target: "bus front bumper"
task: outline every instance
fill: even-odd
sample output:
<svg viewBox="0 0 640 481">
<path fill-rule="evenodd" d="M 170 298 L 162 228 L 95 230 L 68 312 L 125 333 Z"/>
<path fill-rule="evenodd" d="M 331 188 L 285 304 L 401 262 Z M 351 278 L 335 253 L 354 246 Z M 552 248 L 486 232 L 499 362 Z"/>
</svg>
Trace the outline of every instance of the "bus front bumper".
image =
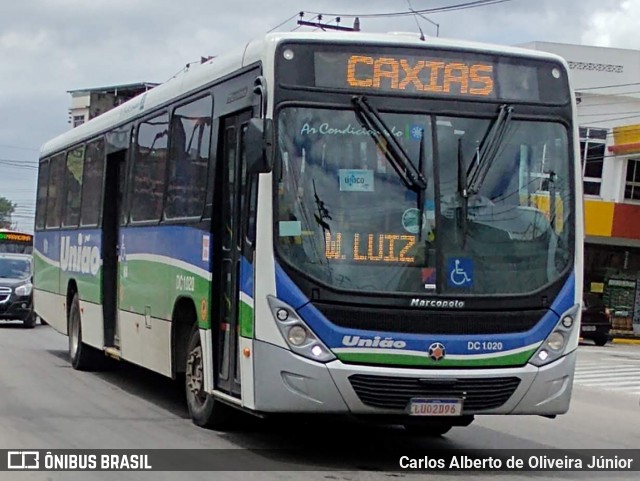
<svg viewBox="0 0 640 481">
<path fill-rule="evenodd" d="M 541 368 L 528 364 L 519 367 L 476 369 L 416 369 L 347 364 L 337 360 L 324 364 L 305 359 L 287 350 L 264 342 L 254 341 L 254 397 L 256 410 L 267 413 L 314 413 L 368 415 L 401 415 L 407 412 L 410 399 L 416 397 L 451 398 L 446 393 L 463 392 L 463 414 L 515 414 L 548 415 L 564 414 L 569 409 L 576 355 L 576 350 Z"/>
</svg>

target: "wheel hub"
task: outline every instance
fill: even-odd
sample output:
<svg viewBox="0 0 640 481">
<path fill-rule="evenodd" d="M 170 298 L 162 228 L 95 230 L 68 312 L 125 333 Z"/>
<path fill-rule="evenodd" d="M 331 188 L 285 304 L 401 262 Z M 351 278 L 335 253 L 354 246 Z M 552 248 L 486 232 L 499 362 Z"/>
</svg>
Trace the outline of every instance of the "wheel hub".
<svg viewBox="0 0 640 481">
<path fill-rule="evenodd" d="M 200 400 L 204 400 L 204 378 L 202 362 L 202 351 L 201 346 L 196 346 L 190 353 L 187 359 L 186 372 L 186 378 L 187 388 L 194 397 Z"/>
</svg>

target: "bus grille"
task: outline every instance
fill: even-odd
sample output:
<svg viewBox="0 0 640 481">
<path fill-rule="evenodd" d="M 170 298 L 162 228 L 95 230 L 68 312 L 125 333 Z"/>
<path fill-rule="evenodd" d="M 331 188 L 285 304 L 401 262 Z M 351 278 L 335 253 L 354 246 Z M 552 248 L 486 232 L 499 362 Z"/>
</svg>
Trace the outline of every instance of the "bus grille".
<svg viewBox="0 0 640 481">
<path fill-rule="evenodd" d="M 344 306 L 313 302 L 314 306 L 333 324 L 341 327 L 364 330 L 402 333 L 423 334 L 459 334 L 463 335 L 486 334 L 497 334 L 525 332 L 534 327 L 548 311 L 544 309 L 512 311 L 446 311 L 403 309 L 375 308 L 356 306 Z"/>
<path fill-rule="evenodd" d="M 398 377 L 356 374 L 349 377 L 349 381 L 361 401 L 368 406 L 379 408 L 404 410 L 413 397 L 430 397 L 443 398 L 448 397 L 463 398 L 463 412 L 467 413 L 497 408 L 503 405 L 512 395 L 519 385 L 520 379 L 516 377 L 449 379 L 431 379 L 407 377 Z"/>
</svg>

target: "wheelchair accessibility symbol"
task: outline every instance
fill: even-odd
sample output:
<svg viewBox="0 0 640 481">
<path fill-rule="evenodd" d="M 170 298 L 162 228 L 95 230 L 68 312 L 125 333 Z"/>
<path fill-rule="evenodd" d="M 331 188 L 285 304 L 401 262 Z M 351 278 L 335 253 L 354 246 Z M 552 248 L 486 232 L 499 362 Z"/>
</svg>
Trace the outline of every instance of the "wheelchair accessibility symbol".
<svg viewBox="0 0 640 481">
<path fill-rule="evenodd" d="M 450 258 L 448 261 L 448 285 L 451 287 L 469 287 L 473 285 L 473 261 L 469 258 Z"/>
</svg>

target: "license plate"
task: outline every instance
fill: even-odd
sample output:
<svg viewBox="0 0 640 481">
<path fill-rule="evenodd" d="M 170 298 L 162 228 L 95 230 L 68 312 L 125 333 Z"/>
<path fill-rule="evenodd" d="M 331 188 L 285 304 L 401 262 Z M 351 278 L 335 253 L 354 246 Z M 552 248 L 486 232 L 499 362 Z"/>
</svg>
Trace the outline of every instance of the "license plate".
<svg viewBox="0 0 640 481">
<path fill-rule="evenodd" d="M 596 326 L 582 326 L 582 331 L 587 332 L 596 331 Z"/>
<path fill-rule="evenodd" d="M 441 399 L 419 398 L 415 398 L 410 401 L 409 410 L 409 414 L 412 416 L 460 416 L 462 413 L 462 399 Z"/>
</svg>

